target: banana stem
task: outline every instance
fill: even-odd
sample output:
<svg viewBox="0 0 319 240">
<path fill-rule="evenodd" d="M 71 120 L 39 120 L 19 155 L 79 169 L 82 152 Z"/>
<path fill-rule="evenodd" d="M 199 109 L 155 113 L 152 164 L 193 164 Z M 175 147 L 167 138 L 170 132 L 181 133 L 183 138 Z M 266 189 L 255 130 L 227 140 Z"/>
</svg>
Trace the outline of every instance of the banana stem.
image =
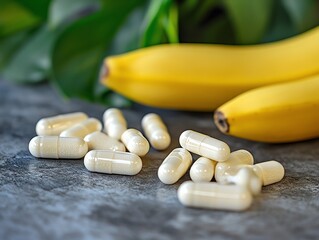
<svg viewBox="0 0 319 240">
<path fill-rule="evenodd" d="M 106 65 L 104 62 L 100 70 L 99 75 L 99 81 L 101 82 L 108 77 L 109 73 L 109 69 Z"/>
</svg>

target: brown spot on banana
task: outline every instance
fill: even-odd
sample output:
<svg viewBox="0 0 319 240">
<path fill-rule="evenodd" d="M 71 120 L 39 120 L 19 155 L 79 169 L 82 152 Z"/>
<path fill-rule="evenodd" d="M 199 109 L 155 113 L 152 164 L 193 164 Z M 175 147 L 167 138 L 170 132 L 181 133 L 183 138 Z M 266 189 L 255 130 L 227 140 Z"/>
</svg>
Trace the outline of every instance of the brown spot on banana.
<svg viewBox="0 0 319 240">
<path fill-rule="evenodd" d="M 224 113 L 220 111 L 216 111 L 214 114 L 214 120 L 215 124 L 220 131 L 224 133 L 229 133 L 230 127 L 230 125 L 229 125 L 227 117 L 225 117 Z"/>
</svg>

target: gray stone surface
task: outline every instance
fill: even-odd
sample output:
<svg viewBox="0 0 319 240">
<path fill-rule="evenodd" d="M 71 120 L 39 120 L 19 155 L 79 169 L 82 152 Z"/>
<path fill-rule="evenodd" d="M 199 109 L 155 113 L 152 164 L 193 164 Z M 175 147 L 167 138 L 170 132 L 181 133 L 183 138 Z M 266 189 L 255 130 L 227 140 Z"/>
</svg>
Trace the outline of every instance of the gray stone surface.
<svg viewBox="0 0 319 240">
<path fill-rule="evenodd" d="M 168 125 L 173 141 L 171 147 L 167 151 L 159 152 L 153 150 L 143 158 L 143 168 L 140 174 L 133 176 L 108 175 L 88 172 L 83 165 L 83 160 L 57 160 L 35 159 L 28 151 L 28 142 L 35 134 L 35 124 L 42 117 L 68 112 L 81 111 L 101 119 L 105 107 L 78 101 L 67 101 L 62 99 L 48 85 L 18 86 L 0 81 L 0 239 L 167 239 L 319 239 L 319 139 L 299 143 L 270 145 L 242 140 L 223 135 L 213 126 L 211 113 L 197 113 L 157 110 L 136 105 L 132 108 L 123 110 L 130 127 L 141 129 L 140 122 L 143 115 L 148 112 L 158 112 Z M 255 198 L 252 206 L 246 212 L 234 212 L 186 208 L 179 203 L 176 196 L 176 190 L 182 182 L 189 179 L 189 173 L 176 184 L 168 186 L 161 183 L 157 177 L 157 169 L 169 151 L 178 146 L 178 137 L 185 129 L 193 129 L 216 137 L 229 143 L 232 150 L 244 148 L 252 152 L 258 162 L 273 159 L 280 161 L 286 169 L 286 176 L 280 183 L 264 187 L 261 194 Z"/>
</svg>

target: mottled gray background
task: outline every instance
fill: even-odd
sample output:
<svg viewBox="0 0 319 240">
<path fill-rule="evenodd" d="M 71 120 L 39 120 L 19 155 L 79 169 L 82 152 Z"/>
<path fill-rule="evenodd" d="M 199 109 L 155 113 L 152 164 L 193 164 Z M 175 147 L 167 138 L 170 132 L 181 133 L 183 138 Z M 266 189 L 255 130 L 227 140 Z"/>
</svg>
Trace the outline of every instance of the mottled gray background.
<svg viewBox="0 0 319 240">
<path fill-rule="evenodd" d="M 88 172 L 83 165 L 83 160 L 46 160 L 33 158 L 28 151 L 28 142 L 35 134 L 35 124 L 41 117 L 76 111 L 82 111 L 101 120 L 105 107 L 78 101 L 65 101 L 48 85 L 27 86 L 23 85 L 18 86 L 0 81 L 0 208 L 0 239 L 173 239 L 319 239 L 319 139 L 299 143 L 270 145 L 242 140 L 223 135 L 213 125 L 211 113 L 196 113 L 158 110 L 137 105 L 124 111 L 130 127 L 141 129 L 140 121 L 145 113 L 156 112 L 160 114 L 169 127 L 173 141 L 171 147 L 167 151 L 159 152 L 153 150 L 143 158 L 143 168 L 140 174 L 133 176 L 106 175 Z M 178 137 L 185 129 L 191 129 L 211 135 L 227 142 L 233 151 L 243 148 L 252 152 L 258 162 L 273 159 L 280 161 L 286 169 L 286 176 L 280 183 L 264 187 L 261 194 L 255 199 L 251 208 L 244 212 L 232 212 L 185 208 L 177 201 L 176 190 L 182 182 L 189 179 L 189 174 L 185 175 L 177 184 L 167 186 L 161 183 L 157 177 L 157 170 L 163 159 L 173 148 L 178 147 Z"/>
</svg>

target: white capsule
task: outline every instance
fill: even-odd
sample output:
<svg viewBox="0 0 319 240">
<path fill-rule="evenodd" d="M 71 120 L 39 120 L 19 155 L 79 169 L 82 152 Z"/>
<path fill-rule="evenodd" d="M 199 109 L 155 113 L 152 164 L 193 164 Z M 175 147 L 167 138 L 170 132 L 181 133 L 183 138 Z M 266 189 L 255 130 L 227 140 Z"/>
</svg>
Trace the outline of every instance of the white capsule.
<svg viewBox="0 0 319 240">
<path fill-rule="evenodd" d="M 135 129 L 128 129 L 122 134 L 121 139 L 121 140 L 124 144 L 128 150 L 130 152 L 138 155 L 139 156 L 143 156 L 147 154 L 149 150 L 149 144 L 147 140 L 140 131 L 139 131 Z"/>
<path fill-rule="evenodd" d="M 225 143 L 221 141 L 200 133 L 190 130 L 185 130 L 180 136 L 179 141 L 181 146 L 189 151 L 204 157 L 211 159 L 213 159 L 220 162 L 225 161 L 228 159 L 230 152 L 229 146 Z"/>
<path fill-rule="evenodd" d="M 136 155 L 132 153 L 123 152 L 119 152 L 108 150 L 92 150 L 85 155 L 84 162 L 85 166 L 89 171 L 103 173 L 111 174 L 130 175 L 136 175 L 141 171 L 142 167 L 142 160 Z"/>
<path fill-rule="evenodd" d="M 251 205 L 252 201 L 252 196 L 250 192 L 244 187 L 236 185 L 223 185 L 216 183 L 212 182 L 206 183 L 208 182 L 195 183 L 191 181 L 187 181 L 180 186 L 178 190 L 178 198 L 180 202 L 184 205 L 189 207 L 193 207 L 215 209 L 230 210 L 241 211 L 247 209 Z"/>
<path fill-rule="evenodd" d="M 253 195 L 257 195 L 261 192 L 262 184 L 261 180 L 260 179 L 251 168 L 247 166 L 248 167 L 243 167 L 240 169 L 239 170 L 237 174 L 233 176 L 230 175 L 225 178 L 227 179 L 225 179 L 227 183 L 233 183 L 247 188 Z"/>
<path fill-rule="evenodd" d="M 142 120 L 142 127 L 145 134 L 153 148 L 157 149 L 158 150 L 163 150 L 167 148 L 170 145 L 171 139 L 166 126 L 165 125 L 159 115 L 152 113 L 145 115 Z"/>
<path fill-rule="evenodd" d="M 29 150 L 32 155 L 38 158 L 69 159 L 78 159 L 83 157 L 88 151 L 88 147 L 86 143 L 83 139 L 77 138 L 67 138 L 56 136 L 39 136 L 32 138 L 29 144 Z"/>
<path fill-rule="evenodd" d="M 216 163 L 215 161 L 209 159 L 204 157 L 200 157 L 195 161 L 190 170 L 190 176 L 193 182 L 210 182 L 212 179 L 214 175 L 214 171 Z"/>
<path fill-rule="evenodd" d="M 83 138 L 87 135 L 93 132 L 97 131 L 101 131 L 102 127 L 102 125 L 100 121 L 98 119 L 94 118 L 90 118 L 86 120 L 76 124 L 73 126 L 63 131 L 60 135 L 62 137 L 74 137 Z"/>
<path fill-rule="evenodd" d="M 87 143 L 89 148 L 89 150 L 107 150 L 120 151 L 125 152 L 125 148 L 124 144 L 115 139 L 110 137 L 103 133 L 99 131 L 96 131 L 85 136 L 84 139 Z"/>
<path fill-rule="evenodd" d="M 173 184 L 177 182 L 186 172 L 190 166 L 192 162 L 192 157 L 190 153 L 186 150 L 182 148 L 176 148 L 165 158 L 158 170 L 158 176 L 161 181 L 165 184 Z"/>
<path fill-rule="evenodd" d="M 269 185 L 280 181 L 283 179 L 285 172 L 285 170 L 282 164 L 276 161 L 267 161 L 265 162 L 259 163 L 252 166 L 253 169 L 256 174 L 258 175 L 262 182 L 263 186 Z"/>
<path fill-rule="evenodd" d="M 122 134 L 124 133 L 127 128 L 127 123 L 122 113 L 119 109 L 113 108 L 109 108 L 111 109 L 106 110 L 103 115 L 104 129 L 103 131 L 108 135 L 111 137 L 119 140 L 120 139 Z"/>
<path fill-rule="evenodd" d="M 254 159 L 251 153 L 246 150 L 238 150 L 231 153 L 228 160 L 224 162 L 221 162 L 217 163 L 215 170 L 215 178 L 217 182 L 222 183 L 228 183 L 227 177 L 236 175 L 240 168 L 241 168 L 248 165 L 253 165 L 254 161 Z"/>
<path fill-rule="evenodd" d="M 36 131 L 37 135 L 42 136 L 57 136 L 63 131 L 73 125 L 82 121 L 83 121 L 89 117 L 84 113 L 80 112 L 76 112 L 74 113 L 64 114 L 51 117 L 45 118 L 40 119 L 36 125 Z"/>
</svg>

